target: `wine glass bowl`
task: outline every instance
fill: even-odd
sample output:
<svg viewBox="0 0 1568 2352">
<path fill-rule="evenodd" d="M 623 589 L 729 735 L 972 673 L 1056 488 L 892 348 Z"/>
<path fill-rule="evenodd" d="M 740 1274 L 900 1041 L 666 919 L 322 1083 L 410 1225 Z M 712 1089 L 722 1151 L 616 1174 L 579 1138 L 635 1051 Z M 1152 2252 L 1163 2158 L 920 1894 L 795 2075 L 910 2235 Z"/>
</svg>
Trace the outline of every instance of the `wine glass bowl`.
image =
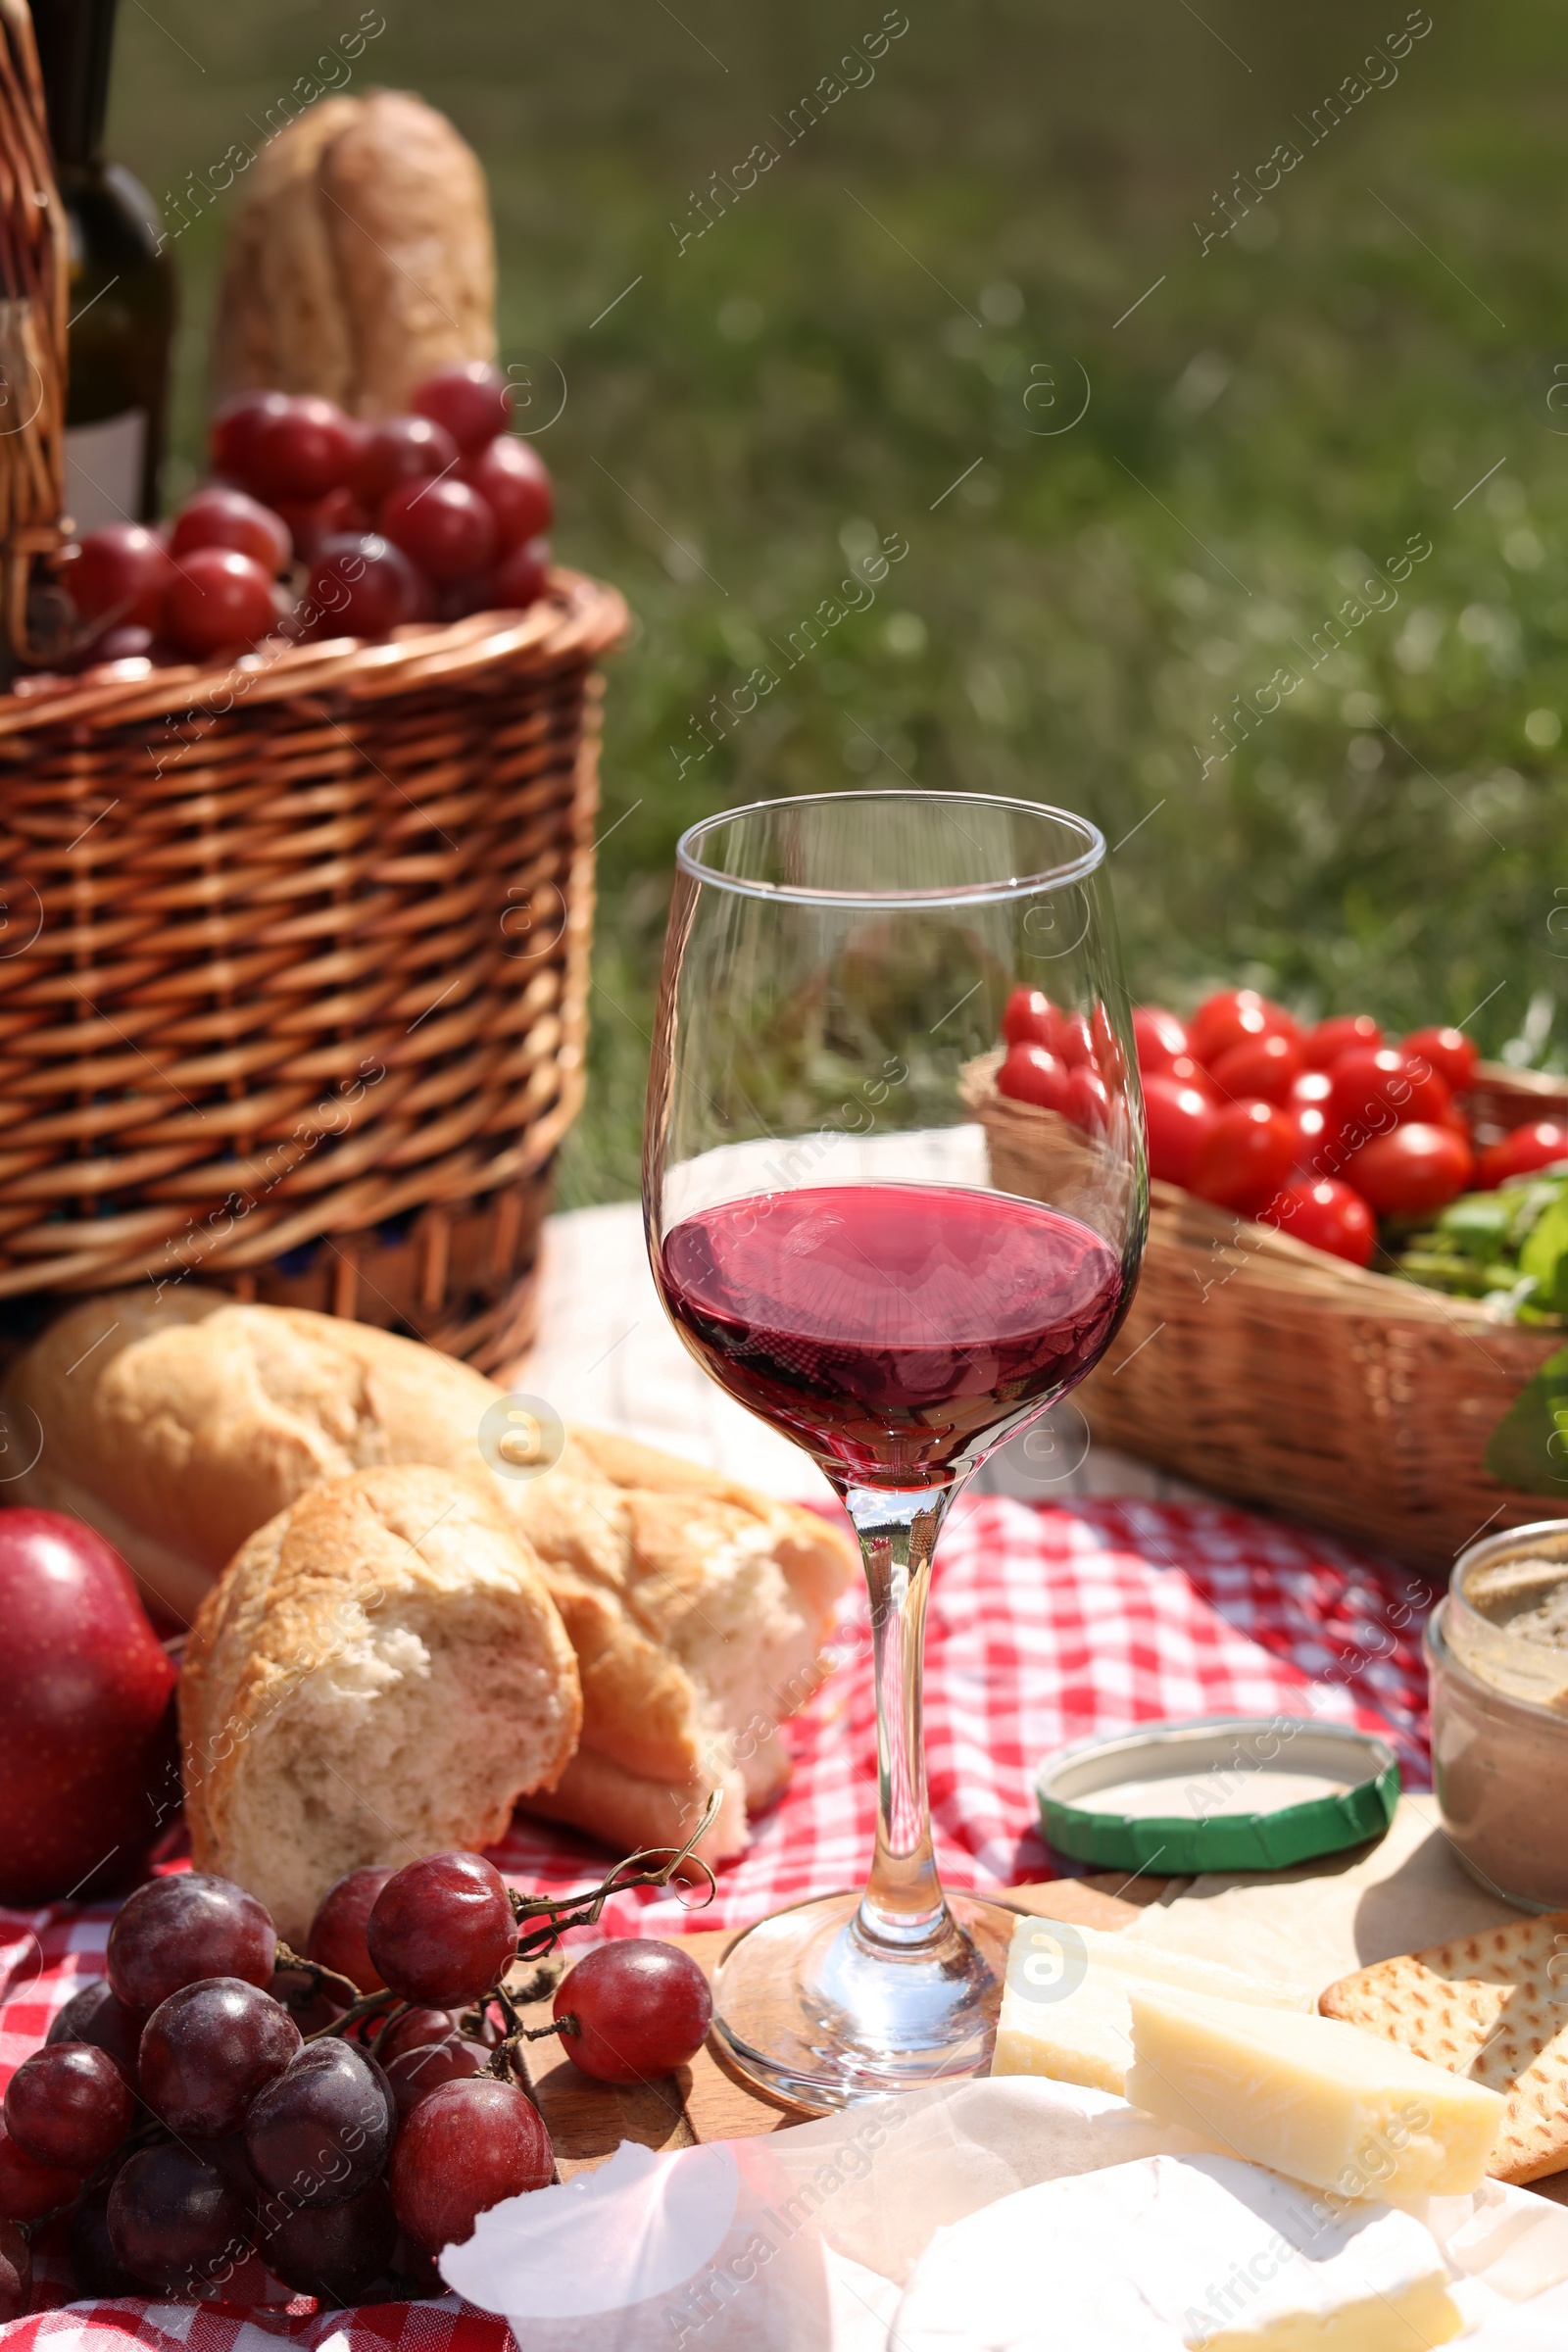
<svg viewBox="0 0 1568 2352">
<path fill-rule="evenodd" d="M 1000 1442 L 1046 1411 L 1099 1361 L 1128 1307 L 1144 1242 L 1147 1185 L 1136 1063 L 1097 830 L 1070 812 L 984 796 L 912 792 L 819 795 L 733 811 L 693 828 L 680 843 L 649 1092 L 644 1204 L 655 1283 L 683 1342 L 728 1393 L 806 1448 L 843 1498 L 858 1531 L 868 1579 L 878 1695 L 878 1830 L 867 1889 L 799 1905 L 746 1933 L 717 1975 L 715 2025 L 735 2063 L 765 2088 L 817 2109 L 987 2063 L 1012 1914 L 977 1896 L 943 1897 L 932 1849 L 920 1738 L 920 1641 L 932 1551 L 953 1494 Z M 1029 1197 L 995 1181 L 978 1112 L 997 1069 L 1004 1007 L 1021 987 L 1043 999 L 1064 1111 L 1037 1110 L 1042 1145 Z"/>
</svg>

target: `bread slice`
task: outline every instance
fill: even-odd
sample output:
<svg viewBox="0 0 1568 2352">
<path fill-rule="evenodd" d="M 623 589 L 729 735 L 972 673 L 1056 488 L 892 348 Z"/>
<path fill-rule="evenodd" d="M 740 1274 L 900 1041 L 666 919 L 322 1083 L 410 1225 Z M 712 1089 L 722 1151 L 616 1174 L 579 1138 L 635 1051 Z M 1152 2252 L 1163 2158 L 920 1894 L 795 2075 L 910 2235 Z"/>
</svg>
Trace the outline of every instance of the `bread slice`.
<svg viewBox="0 0 1568 2352">
<path fill-rule="evenodd" d="M 250 1537 L 201 1607 L 187 1646 L 179 1695 L 187 1811 L 195 1866 L 237 1880 L 267 1904 L 284 1939 L 301 1946 L 319 1899 L 336 1878 L 360 1864 L 397 1864 L 436 1850 L 482 1847 L 503 1835 L 519 1794 L 554 1785 L 573 1751 L 582 1714 L 575 1657 L 529 1546 L 477 1481 L 431 1467 L 364 1470 L 315 1488 Z"/>
<path fill-rule="evenodd" d="M 1507 2112 L 1488 2169 L 1493 2178 L 1521 2184 L 1568 2170 L 1568 1911 L 1509 1923 L 1361 1970 L 1337 1981 L 1320 1996 L 1319 2009 L 1396 2042 L 1436 2064 L 1506 2095 Z"/>
<path fill-rule="evenodd" d="M 790 1771 L 778 1726 L 821 1685 L 820 1651 L 837 1597 L 857 1572 L 853 1546 L 818 1517 L 605 1433 L 571 1431 L 554 1467 L 534 1479 L 498 1475 L 480 1451 L 479 1429 L 505 1393 L 471 1369 L 414 1342 L 327 1315 L 251 1305 L 183 1285 L 88 1300 L 67 1310 L 12 1368 L 6 1394 L 12 1411 L 39 1421 L 44 1447 L 15 1498 L 75 1512 L 117 1544 L 153 1600 L 187 1623 L 223 1565 L 254 1531 L 318 1482 L 381 1463 L 427 1462 L 478 1478 L 533 1544 L 578 1657 L 583 1696 L 582 1750 L 548 1798 L 551 1813 L 624 1848 L 627 1823 L 675 1823 L 683 1837 L 715 1787 L 724 1806 L 702 1850 L 714 1861 L 745 1847 L 747 1812 L 777 1794 Z"/>
</svg>

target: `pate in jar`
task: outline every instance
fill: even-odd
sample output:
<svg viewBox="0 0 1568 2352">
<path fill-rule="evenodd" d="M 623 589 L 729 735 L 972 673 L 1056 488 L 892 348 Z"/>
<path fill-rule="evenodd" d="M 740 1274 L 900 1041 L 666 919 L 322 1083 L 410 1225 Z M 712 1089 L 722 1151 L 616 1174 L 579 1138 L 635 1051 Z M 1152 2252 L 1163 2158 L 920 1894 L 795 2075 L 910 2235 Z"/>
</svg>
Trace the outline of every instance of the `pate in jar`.
<svg viewBox="0 0 1568 2352">
<path fill-rule="evenodd" d="M 1475 1544 L 1459 1559 L 1448 1594 L 1427 1623 L 1426 1647 L 1431 1686 L 1434 1775 L 1444 1827 L 1471 1875 L 1510 1901 L 1539 1912 L 1568 1907 L 1568 1521 L 1546 1521 L 1507 1531 Z"/>
</svg>

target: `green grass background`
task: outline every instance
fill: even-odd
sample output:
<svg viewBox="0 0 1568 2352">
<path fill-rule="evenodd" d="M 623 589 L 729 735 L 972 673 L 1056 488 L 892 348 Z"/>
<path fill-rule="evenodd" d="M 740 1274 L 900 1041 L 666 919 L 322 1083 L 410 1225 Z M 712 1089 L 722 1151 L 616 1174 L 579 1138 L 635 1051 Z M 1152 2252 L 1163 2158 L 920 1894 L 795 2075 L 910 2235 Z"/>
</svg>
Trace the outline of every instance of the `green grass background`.
<svg viewBox="0 0 1568 2352">
<path fill-rule="evenodd" d="M 1370 1007 L 1395 1024 L 1467 1017 L 1486 1050 L 1563 1067 L 1568 908 L 1568 30 L 1548 0 L 1431 2 L 1429 33 L 1315 145 L 1312 114 L 1410 14 L 1401 2 L 1261 10 L 1204 0 L 906 0 L 908 31 L 793 146 L 776 125 L 884 16 L 879 0 L 723 8 L 709 0 L 583 0 L 567 10 L 477 0 L 390 0 L 348 86 L 415 86 L 454 117 L 489 171 L 502 263 L 502 343 L 562 414 L 538 441 L 558 479 L 560 555 L 621 584 L 639 622 L 610 685 L 589 1105 L 563 1157 L 563 1206 L 634 1194 L 651 1007 L 676 834 L 715 806 L 859 781 L 999 790 L 1066 802 L 1104 827 L 1135 994 L 1186 1004 L 1222 979 L 1261 983 L 1306 1010 Z M 110 144 L 167 209 L 283 97 L 362 14 L 358 6 L 122 0 Z M 691 723 L 834 590 L 868 536 L 900 533 L 910 550 L 876 594 L 699 761 Z M 1433 547 L 1398 594 L 1225 760 L 1215 715 L 1257 686 L 1413 533 Z M 226 208 L 220 196 L 183 235 L 174 493 L 199 464 L 206 336 Z M 780 160 L 698 238 L 694 196 L 771 138 Z M 1289 139 L 1303 160 L 1221 240 L 1219 198 Z"/>
</svg>

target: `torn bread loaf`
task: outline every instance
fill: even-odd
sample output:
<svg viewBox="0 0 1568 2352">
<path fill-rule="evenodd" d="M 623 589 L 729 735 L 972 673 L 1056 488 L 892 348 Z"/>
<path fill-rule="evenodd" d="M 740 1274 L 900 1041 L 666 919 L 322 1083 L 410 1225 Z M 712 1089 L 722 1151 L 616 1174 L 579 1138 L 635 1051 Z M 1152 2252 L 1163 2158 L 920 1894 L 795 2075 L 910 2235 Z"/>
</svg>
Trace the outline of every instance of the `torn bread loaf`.
<svg viewBox="0 0 1568 2352">
<path fill-rule="evenodd" d="M 1353 1972 L 1329 1986 L 1318 2002 L 1322 2014 L 1348 2021 L 1506 2097 L 1505 2116 L 1487 2170 L 1494 2179 L 1520 2184 L 1568 2170 L 1568 1911 L 1511 1922 Z"/>
<path fill-rule="evenodd" d="M 442 1353 L 364 1325 L 305 1311 L 255 1306 L 183 1285 L 163 1295 L 128 1292 L 72 1306 L 12 1368 L 5 1400 L 17 1424 L 43 1446 L 16 1498 L 75 1512 L 116 1544 L 155 1602 L 188 1622 L 214 1579 L 252 1532 L 318 1482 L 379 1463 L 429 1462 L 479 1477 L 533 1544 L 578 1657 L 584 1711 L 581 1744 L 550 1796 L 529 1801 L 625 1850 L 686 1835 L 711 1788 L 722 1790 L 724 1806 L 702 1850 L 715 1860 L 744 1848 L 747 1813 L 782 1788 L 790 1769 L 778 1728 L 820 1685 L 819 1654 L 837 1597 L 857 1571 L 851 1544 L 810 1511 L 777 1503 L 674 1459 L 599 1432 L 570 1432 L 557 1462 L 540 1476 L 502 1476 L 480 1452 L 480 1427 L 505 1399 L 497 1386 Z"/>
<path fill-rule="evenodd" d="M 195 1867 L 234 1879 L 265 1902 L 284 1938 L 302 1949 L 314 1912 L 331 1883 L 354 1866 L 399 1863 L 435 1850 L 483 1847 L 503 1835 L 518 1796 L 556 1783 L 574 1750 L 582 1710 L 575 1657 L 530 1546 L 479 1481 L 434 1467 L 368 1469 L 312 1489 L 251 1535 L 201 1606 L 185 1651 L 179 1697 L 187 1816 Z"/>
</svg>

